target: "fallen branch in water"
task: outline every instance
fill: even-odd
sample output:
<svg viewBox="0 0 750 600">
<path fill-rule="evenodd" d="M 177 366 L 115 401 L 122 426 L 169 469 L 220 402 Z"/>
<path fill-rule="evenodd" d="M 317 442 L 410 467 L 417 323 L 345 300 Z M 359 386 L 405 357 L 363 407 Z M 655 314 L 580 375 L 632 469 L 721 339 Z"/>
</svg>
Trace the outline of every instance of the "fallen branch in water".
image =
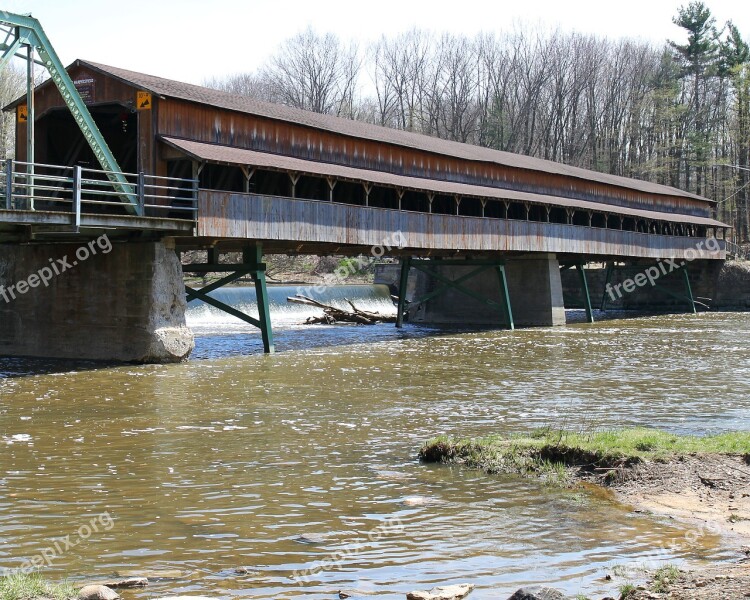
<svg viewBox="0 0 750 600">
<path fill-rule="evenodd" d="M 396 317 L 392 315 L 382 315 L 376 312 L 370 312 L 359 309 L 349 300 L 345 299 L 353 310 L 349 311 L 325 304 L 300 294 L 290 297 L 286 300 L 291 303 L 313 306 L 323 309 L 324 314 L 320 317 L 309 317 L 304 324 L 320 324 L 353 323 L 365 325 L 372 325 L 380 323 L 390 323 L 395 322 Z"/>
</svg>

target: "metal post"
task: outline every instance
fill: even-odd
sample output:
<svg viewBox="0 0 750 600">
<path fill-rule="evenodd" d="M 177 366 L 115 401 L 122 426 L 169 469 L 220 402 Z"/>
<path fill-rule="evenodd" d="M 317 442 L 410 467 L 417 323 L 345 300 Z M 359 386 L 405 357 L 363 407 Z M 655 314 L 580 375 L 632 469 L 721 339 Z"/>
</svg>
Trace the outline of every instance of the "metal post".
<svg viewBox="0 0 750 600">
<path fill-rule="evenodd" d="M 396 328 L 403 328 L 403 322 L 406 305 L 406 298 L 408 283 L 408 279 L 411 266 L 411 257 L 405 257 L 401 259 L 401 266 L 399 294 L 397 313 Z"/>
<path fill-rule="evenodd" d="M 192 206 L 194 210 L 193 214 L 196 227 L 196 234 L 197 232 L 197 226 L 199 218 L 199 174 L 194 177 L 192 187 Z"/>
<path fill-rule="evenodd" d="M 582 293 L 588 322 L 590 323 L 594 323 L 593 311 L 590 296 L 590 294 L 585 271 L 583 264 L 577 264 L 576 267 L 580 277 Z"/>
<path fill-rule="evenodd" d="M 504 309 L 507 316 L 507 324 L 510 330 L 514 330 L 515 328 L 507 282 L 507 278 L 504 265 L 497 265 L 497 271 L 500 284 L 500 293 Z"/>
<path fill-rule="evenodd" d="M 272 327 L 270 317 L 270 311 L 268 295 L 265 274 L 265 265 L 262 261 L 262 245 L 257 243 L 254 248 L 247 249 L 244 253 L 245 263 L 251 262 L 254 268 L 253 277 L 255 284 L 256 295 L 259 317 L 259 324 L 262 336 L 264 352 L 269 354 L 275 352 Z"/>
<path fill-rule="evenodd" d="M 145 175 L 143 171 L 139 171 L 137 179 L 137 202 L 139 214 L 145 216 Z"/>
<path fill-rule="evenodd" d="M 614 266 L 613 263 L 608 263 L 607 268 L 604 289 L 600 306 L 601 312 L 606 310 L 607 299 L 608 287 L 611 282 L 611 279 Z"/>
<path fill-rule="evenodd" d="M 81 196 L 82 186 L 81 182 L 82 178 L 82 166 L 75 166 L 73 169 L 73 180 L 72 185 L 74 217 L 74 225 L 78 233 L 81 223 Z"/>
<path fill-rule="evenodd" d="M 34 48 L 30 45 L 28 46 L 27 75 L 27 156 L 26 156 L 28 180 L 27 181 L 27 193 L 29 197 L 29 210 L 34 210 L 34 174 L 35 152 L 35 123 L 34 90 L 35 85 L 34 78 Z"/>
<path fill-rule="evenodd" d="M 14 173 L 14 166 L 13 159 L 6 159 L 6 174 L 5 172 L 6 180 L 6 210 L 13 210 L 13 195 Z"/>
<path fill-rule="evenodd" d="M 689 277 L 689 273 L 686 265 L 682 270 L 687 298 L 689 300 L 691 312 L 695 314 L 697 312 L 690 282 Z"/>
</svg>

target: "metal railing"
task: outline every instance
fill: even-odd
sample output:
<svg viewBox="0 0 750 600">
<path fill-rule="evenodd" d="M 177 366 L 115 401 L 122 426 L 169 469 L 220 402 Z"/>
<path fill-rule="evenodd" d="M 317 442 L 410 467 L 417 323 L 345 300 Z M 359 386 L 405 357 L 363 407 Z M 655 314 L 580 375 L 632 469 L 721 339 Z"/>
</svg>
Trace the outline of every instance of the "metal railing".
<svg viewBox="0 0 750 600">
<path fill-rule="evenodd" d="M 80 223 L 82 214 L 127 214 L 128 204 L 125 199 L 135 203 L 139 216 L 196 220 L 198 208 L 198 180 L 186 179 L 143 174 L 122 173 L 132 191 L 123 193 L 114 189 L 106 171 L 78 166 L 71 167 L 24 162 L 7 159 L 0 161 L 0 198 L 4 198 L 4 209 L 9 210 L 22 210 L 73 213 L 77 227 Z"/>
</svg>

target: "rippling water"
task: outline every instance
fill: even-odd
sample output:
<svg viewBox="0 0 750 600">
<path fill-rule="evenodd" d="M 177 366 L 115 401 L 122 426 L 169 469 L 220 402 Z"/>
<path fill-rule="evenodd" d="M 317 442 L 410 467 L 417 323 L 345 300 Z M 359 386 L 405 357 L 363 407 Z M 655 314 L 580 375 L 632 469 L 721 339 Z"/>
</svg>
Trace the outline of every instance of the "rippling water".
<svg viewBox="0 0 750 600">
<path fill-rule="evenodd" d="M 658 546 L 675 543 L 661 559 L 674 562 L 721 556 L 717 539 L 705 535 L 691 545 L 680 526 L 635 514 L 599 494 L 564 491 L 512 477 L 490 477 L 457 468 L 421 465 L 414 459 L 422 441 L 441 432 L 468 435 L 517 431 L 550 424 L 582 428 L 646 425 L 697 434 L 750 427 L 750 316 L 740 313 L 664 316 L 574 324 L 563 328 L 484 332 L 451 332 L 412 327 L 301 327 L 275 313 L 278 355 L 263 356 L 254 330 L 195 310 L 190 317 L 198 333 L 196 359 L 180 365 L 96 368 L 4 360 L 0 366 L 0 527 L 0 568 L 13 569 L 57 542 L 62 551 L 43 571 L 51 577 L 100 578 L 125 570 L 180 569 L 181 578 L 157 580 L 146 590 L 124 592 L 131 599 L 165 592 L 265 598 L 288 597 L 330 598 L 341 588 L 354 588 L 397 599 L 412 589 L 444 582 L 472 582 L 478 586 L 472 598 L 503 598 L 524 583 L 549 582 L 571 592 L 613 592 L 614 585 L 601 580 L 606 568 L 649 561 Z M 78 541 L 78 529 L 106 510 L 113 525 Z M 317 569 L 328 558 L 336 563 L 333 568 Z M 65 536 L 78 545 L 64 549 Z"/>
</svg>

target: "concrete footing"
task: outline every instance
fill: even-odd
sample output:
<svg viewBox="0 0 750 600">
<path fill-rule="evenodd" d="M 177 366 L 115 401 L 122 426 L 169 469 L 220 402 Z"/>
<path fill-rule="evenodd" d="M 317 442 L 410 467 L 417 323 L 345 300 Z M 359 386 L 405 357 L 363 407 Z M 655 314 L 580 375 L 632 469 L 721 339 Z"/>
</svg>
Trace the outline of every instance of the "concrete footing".
<svg viewBox="0 0 750 600">
<path fill-rule="evenodd" d="M 0 249 L 0 355 L 152 363 L 177 362 L 188 357 L 194 346 L 194 336 L 185 323 L 186 302 L 181 265 L 175 252 L 160 242 L 112 244 L 105 235 L 90 242 L 81 244 L 3 245 Z"/>
<path fill-rule="evenodd" d="M 537 254 L 504 260 L 511 308 L 516 326 L 556 326 L 566 324 L 559 264 L 554 254 Z M 469 296 L 457 289 L 450 289 L 410 310 L 408 321 L 429 324 L 485 325 L 502 327 L 507 323 L 499 307 L 502 306 L 501 287 L 496 269 L 488 269 L 461 284 L 470 291 L 491 301 L 492 305 Z M 422 297 L 432 292 L 440 283 L 425 273 L 412 270 L 412 278 L 417 280 L 407 298 Z M 473 267 L 440 264 L 434 270 L 447 279 L 455 280 L 470 273 Z"/>
</svg>

